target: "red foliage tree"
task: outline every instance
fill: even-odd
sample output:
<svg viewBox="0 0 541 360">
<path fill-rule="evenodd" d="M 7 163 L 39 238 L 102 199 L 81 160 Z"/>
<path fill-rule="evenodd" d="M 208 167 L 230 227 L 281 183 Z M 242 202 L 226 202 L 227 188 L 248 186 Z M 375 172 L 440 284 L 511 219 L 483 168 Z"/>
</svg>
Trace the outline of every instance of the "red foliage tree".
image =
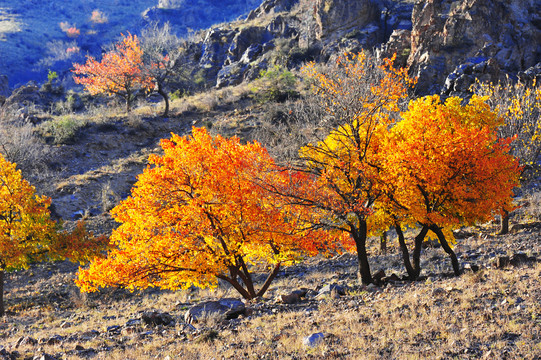
<svg viewBox="0 0 541 360">
<path fill-rule="evenodd" d="M 101 62 L 99 62 L 92 57 L 88 57 L 87 62 L 83 65 L 75 63 L 73 73 L 82 76 L 74 76 L 75 83 L 84 85 L 85 89 L 94 95 L 101 93 L 119 96 L 125 100 L 126 106 L 126 111 L 130 112 L 133 100 L 138 91 L 153 89 L 154 84 L 150 76 L 143 71 L 144 67 L 142 58 L 143 54 L 137 36 L 129 34 L 127 36 L 123 36 L 122 40 L 116 44 L 113 49 L 103 55 Z"/>
</svg>

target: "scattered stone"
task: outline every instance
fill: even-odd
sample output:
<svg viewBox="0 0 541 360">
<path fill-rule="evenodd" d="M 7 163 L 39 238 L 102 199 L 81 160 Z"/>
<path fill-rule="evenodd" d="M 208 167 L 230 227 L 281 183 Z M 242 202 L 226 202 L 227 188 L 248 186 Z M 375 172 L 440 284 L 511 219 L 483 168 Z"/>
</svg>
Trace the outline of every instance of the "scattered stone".
<svg viewBox="0 0 541 360">
<path fill-rule="evenodd" d="M 126 327 L 133 326 L 137 326 L 142 325 L 142 320 L 140 319 L 131 319 L 127 321 L 125 325 Z"/>
<path fill-rule="evenodd" d="M 185 314 L 185 321 L 188 323 L 194 323 L 207 316 L 215 316 L 222 317 L 226 319 L 232 319 L 237 317 L 240 315 L 245 313 L 246 308 L 244 303 L 238 299 L 230 298 L 226 298 L 216 301 L 207 301 L 196 305 L 189 309 Z"/>
<path fill-rule="evenodd" d="M 376 286 L 374 283 L 371 283 L 367 285 L 366 289 L 369 291 L 370 291 L 374 292 L 378 290 L 377 284 Z"/>
<path fill-rule="evenodd" d="M 329 284 L 324 286 L 324 287 L 320 289 L 318 294 L 315 299 L 318 299 L 329 296 L 334 294 L 334 297 L 337 297 L 345 295 L 346 291 L 345 287 L 341 286 L 337 284 Z"/>
<path fill-rule="evenodd" d="M 305 297 L 308 291 L 308 289 L 300 289 L 294 291 L 289 294 L 285 295 L 279 295 L 277 301 L 286 304 L 294 304 L 300 302 L 302 297 Z"/>
<path fill-rule="evenodd" d="M 46 345 L 57 345 L 61 344 L 64 340 L 64 337 L 60 335 L 53 335 L 53 336 L 47 339 L 43 339 L 39 342 L 42 343 L 44 343 Z"/>
<path fill-rule="evenodd" d="M 92 339 L 100 335 L 100 332 L 96 330 L 89 330 L 91 331 L 87 331 L 80 334 L 79 338 L 83 341 L 87 341 Z"/>
<path fill-rule="evenodd" d="M 70 322 L 65 321 L 59 326 L 63 329 L 65 329 L 71 327 L 73 324 Z"/>
<path fill-rule="evenodd" d="M 45 353 L 45 354 L 33 356 L 33 360 L 57 360 L 57 358 L 51 355 Z"/>
<path fill-rule="evenodd" d="M 75 346 L 75 350 L 81 351 L 86 349 L 82 346 L 83 345 L 78 344 Z"/>
<path fill-rule="evenodd" d="M 325 335 L 324 334 L 320 332 L 321 333 L 315 333 L 308 336 L 303 339 L 303 344 L 306 346 L 310 347 L 314 347 L 318 345 L 325 337 Z"/>
<path fill-rule="evenodd" d="M 442 296 L 446 294 L 447 294 L 446 290 L 442 288 L 438 287 L 439 288 L 434 288 L 432 292 L 432 296 Z"/>
<path fill-rule="evenodd" d="M 110 334 L 120 334 L 121 330 L 121 326 L 117 325 L 107 326 L 106 332 Z"/>
<path fill-rule="evenodd" d="M 171 325 L 175 322 L 173 318 L 169 313 L 165 312 L 154 311 L 150 311 L 142 314 L 141 319 L 144 324 L 151 326 L 167 325 Z"/>
<path fill-rule="evenodd" d="M 26 345 L 30 345 L 33 346 L 38 344 L 38 341 L 35 339 L 31 337 L 27 336 L 22 336 L 24 337 L 21 337 L 17 340 L 16 345 L 15 347 L 17 348 L 20 346 Z"/>
<path fill-rule="evenodd" d="M 373 276 L 372 276 L 374 281 L 380 283 L 385 276 L 385 271 L 382 269 L 380 269 L 380 270 L 373 274 Z"/>
</svg>

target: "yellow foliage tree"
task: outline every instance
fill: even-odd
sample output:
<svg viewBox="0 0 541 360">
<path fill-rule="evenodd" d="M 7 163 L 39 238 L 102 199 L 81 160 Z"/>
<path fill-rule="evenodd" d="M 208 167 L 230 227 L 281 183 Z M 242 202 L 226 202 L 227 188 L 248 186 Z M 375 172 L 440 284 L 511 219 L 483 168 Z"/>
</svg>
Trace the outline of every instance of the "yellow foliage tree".
<svg viewBox="0 0 541 360">
<path fill-rule="evenodd" d="M 73 232 L 57 232 L 58 225 L 50 219 L 49 206 L 51 202 L 50 198 L 36 195 L 36 191 L 27 181 L 23 179 L 20 171 L 16 169 L 16 164 L 9 162 L 0 154 L 0 317 L 5 314 L 3 296 L 4 272 L 28 267 L 30 263 L 47 259 L 57 259 L 67 257 L 75 261 L 83 262 L 89 257 L 93 257 L 103 249 L 106 243 L 102 237 L 96 237 L 86 231 L 81 222 Z"/>
<path fill-rule="evenodd" d="M 540 170 L 539 157 L 541 153 L 541 87 L 534 82 L 530 85 L 520 82 L 514 83 L 508 82 L 499 84 L 477 83 L 472 86 L 472 90 L 478 95 L 487 97 L 487 103 L 505 120 L 498 128 L 498 133 L 501 138 L 514 137 L 510 145 L 510 153 L 518 158 L 522 168 L 520 180 L 522 185 L 525 186 L 538 175 Z M 500 234 L 506 234 L 509 229 L 509 213 L 505 212 L 502 217 L 502 223 Z"/>
<path fill-rule="evenodd" d="M 306 205 L 319 209 L 319 221 L 322 225 L 337 230 L 353 241 L 359 261 L 359 276 L 363 283 L 367 284 L 372 282 L 366 243 L 368 231 L 367 222 L 373 211 L 373 206 L 380 195 L 379 184 L 379 173 L 385 159 L 381 155 L 380 148 L 390 126 L 395 122 L 398 113 L 408 98 L 407 89 L 414 84 L 415 80 L 409 78 L 405 69 L 394 69 L 392 65 L 393 59 L 387 59 L 378 65 L 364 53 L 355 55 L 346 55 L 338 59 L 336 66 L 327 72 L 322 72 L 312 63 L 303 68 L 303 72 L 314 81 L 314 89 L 317 101 L 324 109 L 326 120 L 333 128 L 323 140 L 309 144 L 300 149 L 300 157 L 306 165 L 305 170 L 315 175 L 317 179 L 296 196 L 304 199 Z"/>
</svg>

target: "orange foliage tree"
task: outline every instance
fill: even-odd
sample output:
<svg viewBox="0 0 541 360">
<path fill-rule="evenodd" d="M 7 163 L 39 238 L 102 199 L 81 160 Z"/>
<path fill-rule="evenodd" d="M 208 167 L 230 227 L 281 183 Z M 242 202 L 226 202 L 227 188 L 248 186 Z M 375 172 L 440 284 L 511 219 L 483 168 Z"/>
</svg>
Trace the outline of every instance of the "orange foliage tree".
<svg viewBox="0 0 541 360">
<path fill-rule="evenodd" d="M 486 99 L 474 96 L 467 105 L 461 105 L 462 99 L 455 97 L 447 99 L 443 104 L 436 94 L 413 101 L 406 112 L 402 114 L 402 121 L 392 128 L 385 144 L 381 149 L 386 159 L 380 172 L 385 197 L 380 197 L 378 214 L 394 225 L 397 231 L 406 267 L 410 278 L 416 279 L 420 273 L 419 260 L 422 243 L 429 230 L 435 234 L 443 248 L 451 257 L 453 269 L 457 276 L 460 272 L 458 261 L 449 243 L 454 241 L 452 229 L 462 226 L 490 220 L 497 214 L 512 208 L 513 187 L 517 187 L 520 169 L 517 159 L 509 154 L 509 145 L 512 139 L 498 139 L 497 129 L 503 120 L 485 103 Z M 414 240 L 413 266 L 411 265 L 401 226 L 419 223 L 422 232 Z"/>
<path fill-rule="evenodd" d="M 100 252 L 107 244 L 102 237 L 96 237 L 86 231 L 82 223 L 72 232 L 57 232 L 57 224 L 50 219 L 50 213 L 48 208 L 51 202 L 50 198 L 36 195 L 35 189 L 27 181 L 23 179 L 15 164 L 8 161 L 0 154 L 0 316 L 4 315 L 3 289 L 5 272 L 28 267 L 30 263 L 47 259 L 56 259 L 68 257 L 73 260 L 82 262 Z"/>
<path fill-rule="evenodd" d="M 303 68 L 304 73 L 314 81 L 316 100 L 324 110 L 322 124 L 330 124 L 332 128 L 322 140 L 308 144 L 300 149 L 300 157 L 305 165 L 304 171 L 311 173 L 317 178 L 314 182 L 309 183 L 296 194 L 292 194 L 297 201 L 318 210 L 320 215 L 318 221 L 326 227 L 338 230 L 344 236 L 353 240 L 359 263 L 359 276 L 364 284 L 372 283 L 372 279 L 366 246 L 368 231 L 367 221 L 372 213 L 373 206 L 380 195 L 379 185 L 379 175 L 384 159 L 379 150 L 388 128 L 395 120 L 395 116 L 408 97 L 407 90 L 416 82 L 409 78 L 404 69 L 393 69 L 392 64 L 393 59 L 387 59 L 378 65 L 364 53 L 356 55 L 346 55 L 338 59 L 336 66 L 325 72 L 318 70 L 313 63 Z"/>
<path fill-rule="evenodd" d="M 306 254 L 311 255 L 327 247 L 325 241 L 317 232 L 304 229 L 296 212 L 279 197 L 260 186 L 260 181 L 278 187 L 286 186 L 290 179 L 304 176 L 283 170 L 279 172 L 265 149 L 257 143 L 241 144 L 238 138 L 211 137 L 204 129 L 193 128 L 191 136 L 181 137 L 173 134 L 171 140 L 161 140 L 164 156 L 152 155 L 149 159 L 150 165 L 139 177 L 130 197 L 112 210 L 112 214 L 121 225 L 113 233 L 110 240 L 115 247 L 106 258 L 93 260 L 88 269 L 80 269 L 77 283 L 83 291 L 95 291 L 104 286 L 118 286 L 133 290 L 154 286 L 166 289 L 186 288 L 192 286 L 215 287 L 219 278 L 228 282 L 245 298 L 250 299 L 263 294 L 279 271 L 280 265 L 293 261 Z M 270 267 L 267 279 L 257 291 L 250 272 L 260 266 Z"/>
<path fill-rule="evenodd" d="M 92 57 L 88 57 L 86 64 L 74 64 L 74 73 L 82 76 L 74 76 L 75 83 L 84 85 L 85 89 L 93 95 L 101 93 L 119 96 L 125 100 L 126 106 L 126 111 L 130 112 L 132 103 L 137 92 L 141 90 L 148 90 L 153 89 L 154 84 L 150 76 L 143 71 L 143 62 L 142 58 L 143 54 L 137 36 L 129 34 L 127 36 L 123 36 L 122 40 L 115 44 L 114 48 L 103 55 L 101 62 L 99 62 Z"/>
<path fill-rule="evenodd" d="M 539 158 L 541 154 L 541 86 L 534 81 L 530 84 L 520 83 L 512 83 L 508 81 L 497 85 L 477 82 L 470 89 L 479 95 L 487 97 L 487 103 L 505 120 L 498 128 L 498 133 L 501 138 L 514 137 L 510 145 L 510 153 L 518 158 L 522 168 L 520 180 L 522 186 L 526 187 L 532 180 L 537 178 L 541 169 Z M 506 234 L 509 229 L 509 213 L 503 212 L 500 234 Z"/>
</svg>

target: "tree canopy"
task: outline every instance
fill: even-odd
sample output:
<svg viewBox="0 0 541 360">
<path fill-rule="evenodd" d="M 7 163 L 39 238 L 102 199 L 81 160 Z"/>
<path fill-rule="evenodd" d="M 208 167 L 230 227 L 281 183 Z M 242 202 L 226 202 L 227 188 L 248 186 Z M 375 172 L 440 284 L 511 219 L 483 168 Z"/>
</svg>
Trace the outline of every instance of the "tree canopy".
<svg viewBox="0 0 541 360">
<path fill-rule="evenodd" d="M 132 289 L 154 286 L 166 289 L 186 288 L 193 285 L 199 287 L 215 287 L 218 279 L 226 280 L 247 299 L 262 296 L 282 264 L 325 250 L 328 244 L 319 233 L 304 227 L 293 207 L 261 185 L 262 182 L 278 187 L 288 186 L 290 179 L 304 175 L 277 168 L 264 148 L 256 142 L 244 144 L 237 138 L 212 137 L 203 129 L 193 128 L 192 135 L 183 137 L 173 134 L 171 140 L 162 140 L 163 156 L 153 155 L 149 158 L 150 166 L 140 175 L 131 195 L 112 211 L 113 217 L 122 224 L 113 233 L 110 240 L 115 247 L 106 258 L 94 260 L 88 269 L 81 269 L 77 282 L 83 291 L 93 291 L 105 286 L 119 286 Z M 259 290 L 255 289 L 251 274 L 251 269 L 271 266 L 267 280 Z"/>
<path fill-rule="evenodd" d="M 81 84 L 93 95 L 103 93 L 109 95 L 116 95 L 121 97 L 125 100 L 126 106 L 126 111 L 130 112 L 132 103 L 136 94 L 140 90 L 149 90 L 154 88 L 154 83 L 151 77 L 143 71 L 143 53 L 138 39 L 136 35 L 128 34 L 115 44 L 113 48 L 104 54 L 101 61 L 97 61 L 92 57 L 88 57 L 86 64 L 73 64 L 74 68 L 73 72 L 79 76 L 74 76 L 75 83 Z"/>
</svg>

